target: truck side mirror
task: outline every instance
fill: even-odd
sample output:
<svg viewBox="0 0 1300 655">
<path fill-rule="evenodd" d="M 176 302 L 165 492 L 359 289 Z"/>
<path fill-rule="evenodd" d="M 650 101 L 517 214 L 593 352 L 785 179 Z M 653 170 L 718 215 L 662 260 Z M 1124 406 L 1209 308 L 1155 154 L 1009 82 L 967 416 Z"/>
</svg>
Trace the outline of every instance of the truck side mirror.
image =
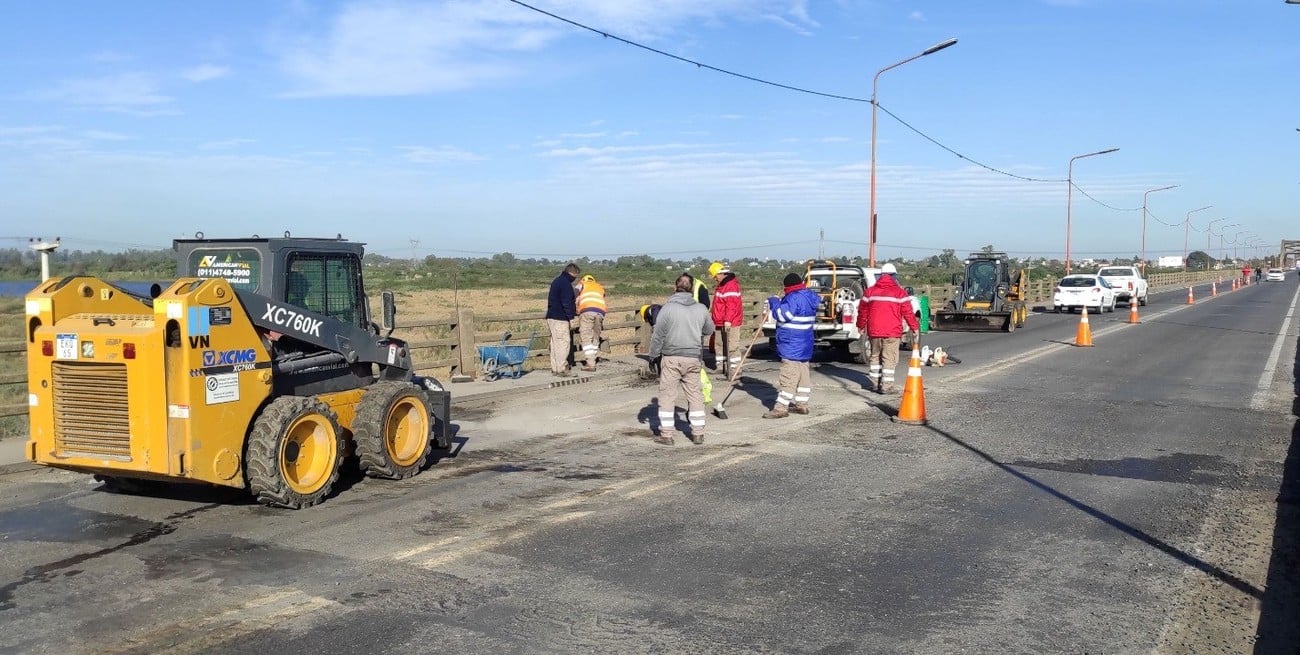
<svg viewBox="0 0 1300 655">
<path fill-rule="evenodd" d="M 396 328 L 395 321 L 396 309 L 393 291 L 383 291 L 381 295 L 382 301 L 382 328 L 390 333 Z"/>
<path fill-rule="evenodd" d="M 910 296 L 914 295 L 914 288 L 911 286 L 906 286 L 905 285 L 904 290 L 908 296 Z"/>
</svg>

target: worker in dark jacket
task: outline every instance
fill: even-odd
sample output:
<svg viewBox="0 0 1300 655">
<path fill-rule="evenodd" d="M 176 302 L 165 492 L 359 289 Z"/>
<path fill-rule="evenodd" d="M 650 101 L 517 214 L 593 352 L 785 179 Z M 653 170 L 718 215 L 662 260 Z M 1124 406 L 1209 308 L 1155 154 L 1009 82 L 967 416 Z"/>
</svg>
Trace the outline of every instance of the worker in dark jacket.
<svg viewBox="0 0 1300 655">
<path fill-rule="evenodd" d="M 802 276 L 796 273 L 789 273 L 784 279 L 784 296 L 780 298 L 773 296 L 769 299 L 769 310 L 776 324 L 775 341 L 778 355 L 781 359 L 778 396 L 771 410 L 764 414 L 763 418 L 785 418 L 792 412 L 802 414 L 811 413 L 807 405 L 811 392 L 810 363 L 814 348 L 814 327 L 820 299 L 818 295 L 805 287 Z"/>
<path fill-rule="evenodd" d="M 581 270 L 575 263 L 569 263 L 551 283 L 548 298 L 546 321 L 550 335 L 550 365 L 553 375 L 560 377 L 570 377 L 574 375 L 570 370 L 568 360 L 572 352 L 571 333 L 571 323 L 577 316 L 575 283 Z"/>
</svg>

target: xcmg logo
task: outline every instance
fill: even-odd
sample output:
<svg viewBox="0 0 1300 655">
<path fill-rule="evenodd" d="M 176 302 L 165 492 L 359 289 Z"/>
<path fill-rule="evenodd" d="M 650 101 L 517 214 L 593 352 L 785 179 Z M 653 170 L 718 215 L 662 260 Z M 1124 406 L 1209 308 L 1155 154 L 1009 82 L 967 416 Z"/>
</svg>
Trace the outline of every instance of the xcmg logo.
<svg viewBox="0 0 1300 655">
<path fill-rule="evenodd" d="M 206 350 L 202 353 L 203 364 L 205 367 L 225 365 L 250 364 L 255 362 L 256 358 L 256 352 L 253 348 L 243 350 L 228 350 L 224 351 Z"/>
</svg>

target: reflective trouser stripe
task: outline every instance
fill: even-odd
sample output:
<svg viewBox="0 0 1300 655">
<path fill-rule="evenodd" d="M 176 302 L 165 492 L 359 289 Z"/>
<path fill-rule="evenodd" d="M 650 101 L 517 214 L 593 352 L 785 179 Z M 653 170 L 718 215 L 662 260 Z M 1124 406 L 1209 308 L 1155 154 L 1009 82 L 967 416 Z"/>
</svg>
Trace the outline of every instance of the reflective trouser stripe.
<svg viewBox="0 0 1300 655">
<path fill-rule="evenodd" d="M 810 387 L 796 387 L 796 394 L 793 399 L 797 403 L 804 403 L 808 402 L 811 389 Z"/>
<path fill-rule="evenodd" d="M 690 411 L 688 414 L 689 421 L 692 427 L 703 427 L 705 424 L 705 411 Z"/>
<path fill-rule="evenodd" d="M 883 369 L 883 379 L 888 382 L 894 381 L 895 369 Z"/>
<path fill-rule="evenodd" d="M 788 394 L 784 392 L 779 392 L 777 402 L 783 405 L 789 405 L 794 397 L 792 394 Z"/>
</svg>

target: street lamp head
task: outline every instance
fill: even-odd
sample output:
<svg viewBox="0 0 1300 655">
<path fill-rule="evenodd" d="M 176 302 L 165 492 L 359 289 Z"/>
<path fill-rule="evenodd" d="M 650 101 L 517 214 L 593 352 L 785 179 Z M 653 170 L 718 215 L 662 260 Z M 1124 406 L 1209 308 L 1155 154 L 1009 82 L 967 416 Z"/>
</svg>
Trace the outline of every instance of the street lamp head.
<svg viewBox="0 0 1300 655">
<path fill-rule="evenodd" d="M 1178 188 L 1181 185 L 1170 185 L 1148 191 L 1147 193 L 1150 193 Z"/>
<path fill-rule="evenodd" d="M 1096 154 L 1100 155 L 1101 154 L 1107 154 L 1115 152 L 1119 150 L 1121 148 L 1116 147 L 1112 148 L 1095 153 Z"/>
<path fill-rule="evenodd" d="M 951 38 L 936 44 L 923 51 L 921 56 L 929 55 L 949 47 L 958 43 L 958 38 Z"/>
</svg>

